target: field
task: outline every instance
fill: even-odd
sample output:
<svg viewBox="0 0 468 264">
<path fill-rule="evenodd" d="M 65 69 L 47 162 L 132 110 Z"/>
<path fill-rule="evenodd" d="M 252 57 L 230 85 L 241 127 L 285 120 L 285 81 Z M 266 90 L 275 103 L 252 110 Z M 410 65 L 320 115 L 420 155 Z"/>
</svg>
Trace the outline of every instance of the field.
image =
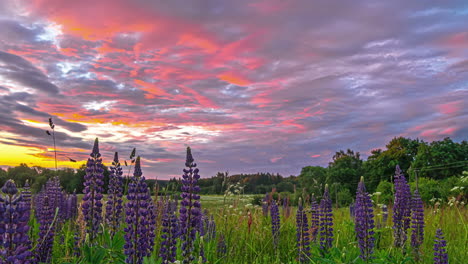
<svg viewBox="0 0 468 264">
<path fill-rule="evenodd" d="M 293 208 L 288 218 L 281 209 L 280 214 L 281 222 L 279 244 L 276 250 L 274 247 L 271 228 L 271 217 L 263 215 L 261 206 L 251 204 L 253 195 L 235 196 L 226 197 L 209 195 L 200 197 L 203 209 L 207 209 L 214 217 L 216 224 L 216 238 L 209 241 L 204 239 L 204 247 L 207 263 L 297 263 L 296 219 L 295 214 L 297 208 Z M 433 250 L 436 228 L 443 228 L 447 245 L 449 263 L 464 263 L 468 256 L 468 232 L 467 227 L 468 213 L 465 206 L 444 206 L 437 209 L 428 206 L 425 210 L 425 239 L 421 249 L 421 259 L 416 262 L 409 246 L 405 255 L 402 250 L 393 247 L 391 211 L 386 223 L 376 230 L 376 242 L 375 259 L 370 263 L 433 263 Z M 85 246 L 81 248 L 84 259 L 71 257 L 73 248 L 62 241 L 72 241 L 74 234 L 70 232 L 72 223 L 67 223 L 55 238 L 52 263 L 74 263 L 80 259 L 82 263 L 123 263 L 124 258 L 122 254 L 123 240 L 123 232 L 118 233 L 112 242 L 106 234 L 98 237 L 99 245 L 92 247 Z M 310 259 L 308 263 L 364 263 L 359 257 L 359 250 L 355 235 L 354 224 L 348 208 L 333 209 L 334 229 L 334 238 L 333 247 L 328 254 L 323 255 L 316 244 L 312 243 Z M 158 246 L 156 246 L 151 257 L 145 260 L 144 263 L 160 263 L 158 256 Z M 224 254 L 219 252 L 219 243 L 222 234 L 226 245 L 226 250 Z M 161 243 L 161 230 L 157 229 L 156 245 Z M 251 223 L 249 229 L 249 211 L 251 215 Z"/>
<path fill-rule="evenodd" d="M 399 172 L 395 177 L 395 203 L 388 205 L 388 211 L 384 211 L 380 205 L 374 204 L 365 190 L 363 179 L 359 184 L 353 210 L 347 207 L 334 208 L 327 187 L 319 201 L 309 202 L 308 194 L 303 194 L 295 207 L 288 197 L 278 198 L 279 194 L 274 192 L 263 196 L 243 195 L 241 191 L 227 192 L 225 196 L 198 195 L 198 171 L 190 161 L 182 179 L 182 192 L 163 196 L 164 190 L 152 195 L 141 172 L 139 156 L 136 161 L 134 176 L 126 187 L 117 161 L 111 169 L 108 194 L 103 195 L 101 186 L 103 175 L 99 169 L 100 159 L 93 154 L 94 160 L 90 159 L 84 194 L 68 194 L 64 192 L 57 177 L 49 179 L 42 191 L 32 196 L 28 186 L 18 190 L 13 180 L 8 180 L 3 187 L 0 202 L 0 228 L 1 248 L 0 263 L 10 264 L 33 263 L 122 263 L 137 264 L 176 263 L 393 263 L 464 263 L 468 256 L 468 212 L 463 201 L 451 200 L 447 203 L 423 206 L 417 192 L 410 193 L 410 187 Z M 424 231 L 424 239 L 413 238 L 414 230 Z M 440 262 L 433 261 L 435 248 L 441 258 Z M 400 239 L 394 239 L 395 230 L 400 230 Z M 393 215 L 402 216 L 398 222 Z M 440 235 L 436 240 L 437 229 Z"/>
<path fill-rule="evenodd" d="M 297 257 L 296 236 L 296 221 L 294 211 L 288 219 L 281 214 L 280 243 L 278 250 L 274 250 L 272 240 L 270 217 L 263 217 L 261 206 L 254 206 L 250 205 L 251 197 L 228 199 L 225 204 L 222 196 L 208 196 L 202 198 L 202 203 L 214 214 L 217 221 L 219 230 L 226 234 L 227 242 L 229 246 L 228 254 L 225 259 L 221 260 L 215 257 L 211 259 L 211 263 L 295 263 Z M 468 256 L 468 212 L 465 207 L 446 206 L 439 209 L 429 208 L 425 209 L 426 222 L 425 239 L 421 249 L 422 257 L 419 263 L 433 263 L 433 250 L 436 228 L 442 228 L 446 237 L 449 259 L 449 263 L 464 263 Z M 359 251 L 356 240 L 353 221 L 350 217 L 348 208 L 333 209 L 335 236 L 334 247 L 326 258 L 322 257 L 317 246 L 313 246 L 310 263 L 362 263 L 359 258 Z M 373 263 L 416 263 L 411 253 L 404 255 L 401 250 L 393 248 L 391 211 L 387 222 L 382 228 L 377 230 L 376 250 L 375 254 L 376 258 Z M 249 234 L 248 223 L 248 210 L 252 213 L 253 222 Z"/>
</svg>

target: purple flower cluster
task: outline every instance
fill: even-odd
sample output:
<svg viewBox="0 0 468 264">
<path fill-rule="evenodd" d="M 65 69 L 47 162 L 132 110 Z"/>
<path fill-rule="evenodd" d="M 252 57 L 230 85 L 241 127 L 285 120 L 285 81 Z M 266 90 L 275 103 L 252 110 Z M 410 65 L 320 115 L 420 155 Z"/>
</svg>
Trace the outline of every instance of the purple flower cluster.
<svg viewBox="0 0 468 264">
<path fill-rule="evenodd" d="M 29 219 L 31 207 L 31 203 L 32 197 L 28 180 L 26 180 L 25 184 L 21 193 L 22 197 L 22 202 L 25 207 L 28 208 L 27 212 L 28 216 L 27 214 L 28 219 Z"/>
<path fill-rule="evenodd" d="M 162 263 L 164 264 L 173 263 L 176 259 L 177 243 L 176 241 L 178 233 L 178 220 L 176 214 L 177 206 L 177 202 L 169 200 L 167 203 L 162 219 L 162 232 L 161 239 L 162 239 L 159 256 L 162 258 Z"/>
<path fill-rule="evenodd" d="M 328 186 L 326 184 L 325 189 L 319 208 L 319 215 L 320 227 L 319 231 L 320 237 L 320 246 L 322 250 L 327 251 L 332 247 L 333 237 L 333 226 L 332 203 L 329 192 Z"/>
<path fill-rule="evenodd" d="M 143 258 L 151 255 L 154 242 L 154 209 L 149 190 L 141 171 L 140 157 L 137 157 L 134 170 L 134 174 L 129 185 L 125 210 L 127 227 L 124 229 L 125 233 L 125 240 L 124 251 L 127 256 L 126 263 L 133 264 L 139 264 L 143 263 Z"/>
<path fill-rule="evenodd" d="M 366 191 L 363 177 L 361 177 L 358 187 L 356 195 L 355 210 L 355 229 L 361 254 L 360 255 L 361 259 L 367 262 L 371 260 L 373 252 L 375 239 L 374 234 L 374 217 L 373 206 L 372 201 L 369 195 Z"/>
<path fill-rule="evenodd" d="M 123 172 L 119 161 L 118 154 L 119 153 L 115 152 L 114 159 L 110 168 L 109 183 L 108 194 L 108 198 L 106 204 L 106 223 L 108 224 L 110 236 L 113 237 L 119 229 L 121 220 L 122 220 L 123 204 L 122 198 L 123 194 L 123 178 L 122 176 Z"/>
<path fill-rule="evenodd" d="M 394 243 L 395 247 L 403 247 L 407 239 L 407 231 L 410 225 L 411 211 L 411 195 L 410 188 L 399 166 L 397 164 L 394 178 L 395 192 L 394 204 L 393 209 L 393 227 Z"/>
<path fill-rule="evenodd" d="M 271 214 L 272 230 L 273 242 L 275 249 L 277 248 L 279 243 L 280 229 L 280 218 L 279 209 L 277 204 L 275 200 L 273 200 L 271 204 L 270 213 Z"/>
<path fill-rule="evenodd" d="M 45 194 L 41 202 L 41 206 L 37 208 L 37 213 L 39 225 L 39 233 L 38 238 L 37 245 L 35 249 L 35 257 L 38 262 L 50 263 L 52 256 L 52 250 L 57 222 L 57 218 L 56 211 L 59 210 L 57 206 L 55 210 L 54 208 L 53 201 Z"/>
<path fill-rule="evenodd" d="M 103 194 L 102 196 L 103 188 L 103 172 L 102 159 L 99 150 L 98 139 L 96 138 L 89 160 L 88 158 L 84 186 L 84 193 L 82 209 L 86 226 L 86 230 L 89 235 L 90 240 L 94 240 L 99 231 L 99 227 L 102 221 L 102 202 Z"/>
<path fill-rule="evenodd" d="M 35 196 L 36 212 L 36 217 L 39 219 L 38 213 L 41 207 L 46 196 L 48 197 L 48 206 L 52 207 L 54 211 L 58 209 L 58 221 L 64 222 L 67 218 L 67 197 L 60 184 L 59 178 L 55 176 L 47 181 L 45 185 L 39 193 Z M 54 218 L 54 215 L 48 217 Z"/>
<path fill-rule="evenodd" d="M 312 241 L 316 242 L 317 240 L 317 236 L 319 228 L 320 222 L 319 204 L 317 202 L 314 195 L 312 195 L 311 200 L 311 228 L 310 226 L 311 231 L 311 235 Z"/>
<path fill-rule="evenodd" d="M 434 264 L 448 264 L 448 256 L 446 246 L 446 241 L 445 241 L 443 233 L 441 229 L 437 229 L 436 233 L 436 237 L 434 243 Z"/>
<path fill-rule="evenodd" d="M 296 216 L 296 227 L 297 227 L 296 231 L 297 237 L 298 259 L 299 263 L 304 263 L 308 262 L 310 254 L 310 239 L 309 234 L 308 221 L 307 216 L 303 208 L 302 202 L 303 201 L 299 200 L 299 204 Z"/>
<path fill-rule="evenodd" d="M 182 242 L 181 248 L 182 248 L 183 263 L 189 263 L 193 262 L 195 258 L 192 254 L 194 250 L 194 242 L 196 238 L 196 234 L 199 228 L 199 223 L 201 220 L 201 210 L 200 197 L 197 193 L 201 190 L 198 185 L 198 181 L 200 178 L 199 171 L 193 158 L 190 147 L 187 147 L 186 161 L 185 166 L 188 168 L 183 170 L 182 183 L 181 206 L 179 210 L 180 237 Z"/>
<path fill-rule="evenodd" d="M 422 200 L 417 189 L 414 192 L 412 199 L 412 203 L 411 207 L 412 207 L 411 227 L 412 231 L 411 240 L 411 245 L 414 250 L 418 253 L 419 249 L 423 242 L 424 238 L 424 209 Z"/>
<path fill-rule="evenodd" d="M 78 213 L 78 202 L 77 198 L 76 191 L 74 191 L 73 194 L 67 195 L 66 206 L 66 219 L 72 219 L 77 217 Z"/>
<path fill-rule="evenodd" d="M 28 224 L 30 212 L 30 203 L 26 202 L 23 202 L 23 196 L 19 194 L 16 185 L 12 180 L 8 180 L 2 188 L 3 195 L 0 195 L 0 263 L 9 264 L 23 264 L 32 263 L 31 245 L 28 234 L 29 228 Z"/>
<path fill-rule="evenodd" d="M 52 249 L 55 236 L 55 232 L 59 224 L 64 222 L 71 213 L 72 207 L 68 208 L 68 199 L 61 187 L 58 177 L 53 177 L 47 181 L 42 190 L 35 196 L 36 206 L 36 215 L 39 225 L 39 234 L 36 248 L 35 249 L 35 256 L 37 261 L 43 262 L 47 263 L 51 261 Z"/>
</svg>

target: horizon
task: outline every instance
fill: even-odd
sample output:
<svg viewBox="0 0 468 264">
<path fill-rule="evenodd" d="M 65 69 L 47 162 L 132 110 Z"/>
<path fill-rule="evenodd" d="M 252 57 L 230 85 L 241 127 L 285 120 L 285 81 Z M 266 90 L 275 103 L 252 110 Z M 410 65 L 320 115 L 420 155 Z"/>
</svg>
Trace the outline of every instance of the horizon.
<svg viewBox="0 0 468 264">
<path fill-rule="evenodd" d="M 422 3 L 399 1 L 380 3 L 362 0 L 350 2 L 332 1 L 262 1 L 206 2 L 105 0 L 97 2 L 89 0 L 66 2 L 58 0 L 7 0 L 0 2 L 0 147 L 0 167 L 15 166 L 22 163 L 55 169 L 52 138 L 46 134 L 51 116 L 55 125 L 59 166 L 76 168 L 87 161 L 95 137 L 99 138 L 102 160 L 107 166 L 117 150 L 121 159 L 127 159 L 134 147 L 142 160 L 143 174 L 147 179 L 180 177 L 184 164 L 186 146 L 190 146 L 202 177 L 207 178 L 226 171 L 233 175 L 268 172 L 285 176 L 298 175 L 304 166 L 327 166 L 336 151 L 351 149 L 366 159 L 373 149 L 383 148 L 394 137 L 416 138 L 429 142 L 449 137 L 458 143 L 468 137 L 468 3 L 431 1 Z"/>
</svg>

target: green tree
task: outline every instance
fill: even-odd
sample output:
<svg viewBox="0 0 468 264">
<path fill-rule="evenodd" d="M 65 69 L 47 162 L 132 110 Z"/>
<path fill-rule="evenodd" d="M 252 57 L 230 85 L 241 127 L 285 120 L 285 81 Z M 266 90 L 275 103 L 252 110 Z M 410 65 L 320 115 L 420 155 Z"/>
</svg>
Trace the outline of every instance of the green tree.
<svg viewBox="0 0 468 264">
<path fill-rule="evenodd" d="M 327 169 L 319 166 L 307 166 L 302 168 L 301 172 L 298 178 L 300 185 L 305 188 L 307 193 L 312 193 L 317 196 L 321 196 L 327 179 Z"/>
<path fill-rule="evenodd" d="M 342 149 L 333 156 L 333 161 L 329 163 L 328 172 L 328 178 L 327 183 L 331 184 L 336 183 L 340 184 L 340 188 L 341 190 L 345 188 L 349 190 L 351 193 L 355 193 L 359 180 L 362 175 L 363 171 L 363 162 L 360 157 L 360 153 L 348 149 L 345 153 Z"/>
<path fill-rule="evenodd" d="M 412 164 L 412 171 L 420 177 L 425 177 L 433 179 L 444 179 L 448 177 L 461 174 L 464 170 L 468 170 L 468 145 L 466 141 L 459 143 L 454 142 L 448 137 L 440 141 L 434 141 L 429 144 L 426 143 L 420 144 L 416 157 Z"/>
</svg>

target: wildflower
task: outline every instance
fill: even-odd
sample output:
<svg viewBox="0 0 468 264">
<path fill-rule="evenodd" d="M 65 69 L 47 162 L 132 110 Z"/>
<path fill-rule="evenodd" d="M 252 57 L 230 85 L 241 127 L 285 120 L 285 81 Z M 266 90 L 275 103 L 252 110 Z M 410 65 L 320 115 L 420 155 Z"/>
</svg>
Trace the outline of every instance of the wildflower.
<svg viewBox="0 0 468 264">
<path fill-rule="evenodd" d="M 412 200 L 412 215 L 411 220 L 412 226 L 411 224 L 412 232 L 411 241 L 411 245 L 415 252 L 418 252 L 421 245 L 422 245 L 424 238 L 424 211 L 423 204 L 421 198 L 417 189 L 414 192 Z"/>
<path fill-rule="evenodd" d="M 89 160 L 88 158 L 84 186 L 84 192 L 82 208 L 85 222 L 86 222 L 86 229 L 91 241 L 95 238 L 99 230 L 99 227 L 102 221 L 102 202 L 103 194 L 102 196 L 103 188 L 103 170 L 101 154 L 99 152 L 98 138 L 96 138 Z"/>
<path fill-rule="evenodd" d="M 362 176 L 358 186 L 356 197 L 355 210 L 355 229 L 361 254 L 360 255 L 361 259 L 367 262 L 372 258 L 373 251 L 375 238 L 374 237 L 374 217 L 372 201 L 369 195 L 366 191 L 363 177 Z"/>
<path fill-rule="evenodd" d="M 123 172 L 119 161 L 118 154 L 119 153 L 115 152 L 114 159 L 110 168 L 109 183 L 108 198 L 106 206 L 106 221 L 110 229 L 110 234 L 112 238 L 119 229 L 122 215 L 123 208 L 122 204 L 123 188 L 123 180 L 122 176 Z"/>
<path fill-rule="evenodd" d="M 183 170 L 182 182 L 181 207 L 179 211 L 180 232 L 182 243 L 182 247 L 183 263 L 190 263 L 194 261 L 194 257 L 192 254 L 194 250 L 194 242 L 196 238 L 196 234 L 198 230 L 201 213 L 200 208 L 201 208 L 200 197 L 197 193 L 200 191 L 200 187 L 197 185 L 200 178 L 199 171 L 193 158 L 190 147 L 187 147 L 186 161 L 185 165 L 188 169 Z"/>
<path fill-rule="evenodd" d="M 23 202 L 23 197 L 18 191 L 14 181 L 8 180 L 1 189 L 4 195 L 0 195 L 0 263 L 11 264 L 23 264 L 30 263 L 32 255 L 31 250 L 31 244 L 28 236 L 29 228 L 28 224 L 30 211 L 30 207 L 27 202 Z"/>
<path fill-rule="evenodd" d="M 54 206 L 51 199 L 50 200 L 46 193 L 40 207 L 37 207 L 38 215 L 39 228 L 39 232 L 37 246 L 35 252 L 36 261 L 40 262 L 49 263 L 52 257 L 52 249 L 55 235 L 56 223 L 56 211 L 58 214 L 58 206 L 54 211 Z"/>
<path fill-rule="evenodd" d="M 310 228 L 312 232 L 311 233 L 311 237 L 314 242 L 316 241 L 320 223 L 319 217 L 320 217 L 319 209 L 319 205 L 316 200 L 314 195 L 312 195 L 311 200 L 311 226 Z"/>
<path fill-rule="evenodd" d="M 150 202 L 152 205 L 151 197 L 145 179 L 142 175 L 140 159 L 138 155 L 134 169 L 134 175 L 131 180 L 128 191 L 127 198 L 128 201 L 125 208 L 127 227 L 124 229 L 125 233 L 125 240 L 124 251 L 127 256 L 126 263 L 133 264 L 139 264 L 143 263 L 143 258 L 151 255 L 152 249 L 152 238 L 154 241 L 154 225 L 152 222 L 152 216 Z"/>
<path fill-rule="evenodd" d="M 407 239 L 407 231 L 409 227 L 410 223 L 411 211 L 411 197 L 410 188 L 406 181 L 406 180 L 398 165 L 397 164 L 394 178 L 395 192 L 395 197 L 393 211 L 393 227 L 394 243 L 395 247 L 403 247 Z"/>
<path fill-rule="evenodd" d="M 436 237 L 434 245 L 434 264 L 448 264 L 448 256 L 446 248 L 446 241 L 445 241 L 443 233 L 441 229 L 437 229 L 436 233 Z"/>
<path fill-rule="evenodd" d="M 332 204 L 329 192 L 328 185 L 326 185 L 324 194 L 320 203 L 319 212 L 320 230 L 319 228 L 320 238 L 320 246 L 322 250 L 327 251 L 332 247 L 333 237 L 333 227 L 332 208 Z"/>
<path fill-rule="evenodd" d="M 177 203 L 169 200 L 165 209 L 162 219 L 162 233 L 161 237 L 162 239 L 159 256 L 162 258 L 162 264 L 172 263 L 175 261 L 177 248 L 176 243 L 177 234 L 178 230 L 178 226 L 177 217 L 175 213 L 177 209 Z"/>
<path fill-rule="evenodd" d="M 271 216 L 272 228 L 273 242 L 276 250 L 276 247 L 277 249 L 279 243 L 280 227 L 280 220 L 279 209 L 277 204 L 275 200 L 273 200 L 271 206 L 270 210 Z"/>
<path fill-rule="evenodd" d="M 303 200 L 299 199 L 299 204 L 296 216 L 297 236 L 298 258 L 299 263 L 306 263 L 310 254 L 310 241 L 307 216 L 303 208 L 302 201 Z"/>
</svg>

